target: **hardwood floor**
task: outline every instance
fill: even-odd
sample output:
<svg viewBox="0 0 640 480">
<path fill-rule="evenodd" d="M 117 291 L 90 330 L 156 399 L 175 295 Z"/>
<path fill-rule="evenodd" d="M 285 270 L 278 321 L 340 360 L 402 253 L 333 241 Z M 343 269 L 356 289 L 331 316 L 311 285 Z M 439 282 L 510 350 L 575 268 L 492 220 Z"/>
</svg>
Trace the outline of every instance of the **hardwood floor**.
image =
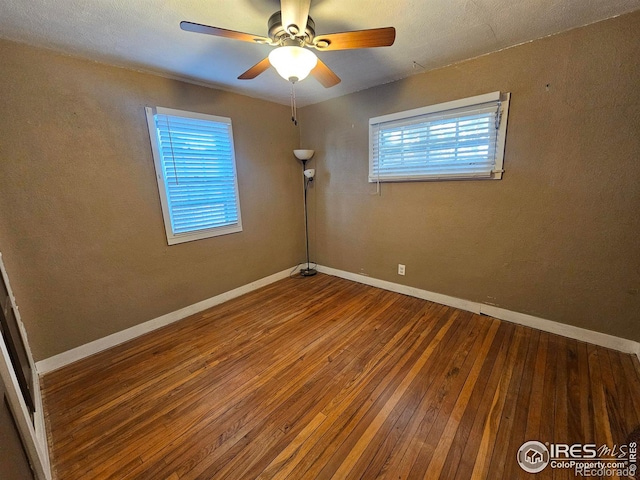
<svg viewBox="0 0 640 480">
<path fill-rule="evenodd" d="M 478 315 L 320 274 L 312 278 L 283 280 L 130 342 L 44 376 L 43 389 L 54 473 L 58 479 L 190 479 L 433 478 L 452 479 L 575 478 L 571 471 L 547 469 L 536 475 L 525 473 L 516 462 L 517 449 L 527 440 L 556 443 L 624 444 L 630 432 L 640 424 L 640 369 L 636 357 Z"/>
</svg>

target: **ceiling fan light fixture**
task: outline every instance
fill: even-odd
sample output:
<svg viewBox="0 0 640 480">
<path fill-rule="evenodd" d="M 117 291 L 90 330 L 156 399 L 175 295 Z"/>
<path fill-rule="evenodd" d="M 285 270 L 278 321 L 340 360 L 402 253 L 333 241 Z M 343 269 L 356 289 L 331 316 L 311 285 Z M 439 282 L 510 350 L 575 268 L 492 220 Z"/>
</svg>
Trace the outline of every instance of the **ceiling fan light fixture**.
<svg viewBox="0 0 640 480">
<path fill-rule="evenodd" d="M 298 46 L 281 46 L 271 51 L 269 55 L 269 61 L 276 69 L 279 75 L 285 79 L 294 83 L 302 80 L 307 77 L 316 65 L 318 60 L 316 55 L 309 50 Z"/>
</svg>

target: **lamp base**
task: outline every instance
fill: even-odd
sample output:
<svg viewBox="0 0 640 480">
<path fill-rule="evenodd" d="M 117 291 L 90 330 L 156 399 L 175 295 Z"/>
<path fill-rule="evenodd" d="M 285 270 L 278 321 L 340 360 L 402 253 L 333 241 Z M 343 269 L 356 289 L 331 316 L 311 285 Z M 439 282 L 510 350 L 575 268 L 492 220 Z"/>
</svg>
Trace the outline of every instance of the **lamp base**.
<svg viewBox="0 0 640 480">
<path fill-rule="evenodd" d="M 304 268 L 300 270 L 300 275 L 305 277 L 310 276 L 316 275 L 317 272 L 315 268 Z"/>
</svg>

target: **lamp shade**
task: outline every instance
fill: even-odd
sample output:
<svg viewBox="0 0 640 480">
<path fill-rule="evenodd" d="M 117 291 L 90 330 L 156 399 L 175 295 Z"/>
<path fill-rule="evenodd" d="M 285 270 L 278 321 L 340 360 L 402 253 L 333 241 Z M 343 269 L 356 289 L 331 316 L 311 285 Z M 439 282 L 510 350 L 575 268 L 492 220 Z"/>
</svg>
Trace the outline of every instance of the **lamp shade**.
<svg viewBox="0 0 640 480">
<path fill-rule="evenodd" d="M 307 77 L 311 71 L 317 64 L 317 58 L 315 54 L 309 50 L 298 46 L 281 46 L 271 51 L 268 57 L 270 62 L 276 69 L 280 76 L 289 81 L 293 82 L 300 81 Z"/>
<path fill-rule="evenodd" d="M 312 158 L 314 154 L 314 150 L 306 149 L 294 149 L 293 152 L 297 159 L 302 160 L 308 160 Z"/>
</svg>

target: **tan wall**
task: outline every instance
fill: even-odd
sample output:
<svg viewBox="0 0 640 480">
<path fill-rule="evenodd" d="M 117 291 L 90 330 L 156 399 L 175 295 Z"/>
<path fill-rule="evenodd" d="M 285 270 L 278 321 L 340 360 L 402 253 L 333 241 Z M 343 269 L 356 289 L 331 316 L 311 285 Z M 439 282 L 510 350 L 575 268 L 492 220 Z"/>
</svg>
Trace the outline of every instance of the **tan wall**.
<svg viewBox="0 0 640 480">
<path fill-rule="evenodd" d="M 295 265 L 304 255 L 300 171 L 290 150 L 298 145 L 298 132 L 290 123 L 288 107 L 180 82 L 58 55 L 50 52 L 0 40 L 0 246 L 37 361 L 192 304 Z M 233 126 L 244 232 L 169 247 L 166 242 L 144 108 L 156 105 L 231 117 Z"/>
<path fill-rule="evenodd" d="M 483 303 L 640 341 L 640 20 L 640 12 L 604 22 L 302 109 L 302 124 L 315 126 L 304 130 L 303 145 L 316 149 L 317 180 L 312 195 L 313 227 L 313 257 L 319 264 Z M 375 185 L 367 183 L 368 161 L 368 118 L 381 115 L 498 90 L 512 92 L 503 181 L 449 181 L 382 184 L 382 196 L 375 196 Z M 397 263 L 406 264 L 406 277 L 397 276 Z"/>
</svg>

